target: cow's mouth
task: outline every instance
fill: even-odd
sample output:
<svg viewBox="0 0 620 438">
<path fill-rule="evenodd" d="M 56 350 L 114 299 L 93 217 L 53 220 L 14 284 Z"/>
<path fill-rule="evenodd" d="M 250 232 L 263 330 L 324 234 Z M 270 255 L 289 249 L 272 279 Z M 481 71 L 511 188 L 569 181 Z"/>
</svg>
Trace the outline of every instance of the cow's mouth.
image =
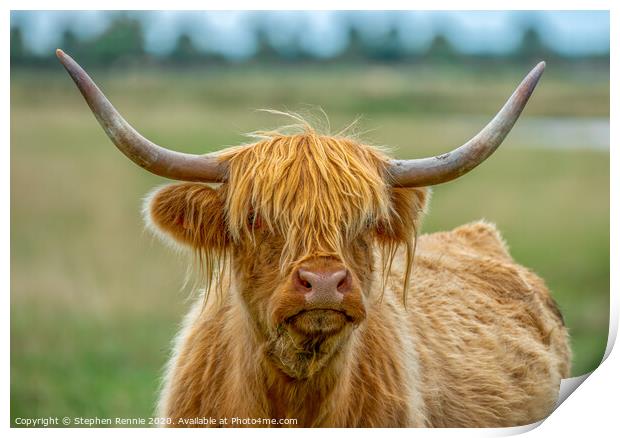
<svg viewBox="0 0 620 438">
<path fill-rule="evenodd" d="M 353 322 L 353 319 L 342 310 L 332 309 L 310 309 L 301 311 L 287 319 L 288 325 L 294 330 L 301 333 L 311 335 L 328 335 L 338 332 L 349 323 Z"/>
<path fill-rule="evenodd" d="M 268 354 L 273 360 L 275 365 L 288 376 L 299 379 L 305 379 L 320 371 L 332 358 L 334 353 L 340 351 L 343 343 L 354 327 L 353 320 L 345 311 L 338 309 L 321 309 L 313 308 L 300 311 L 287 318 L 278 327 L 277 332 L 268 345 Z"/>
</svg>

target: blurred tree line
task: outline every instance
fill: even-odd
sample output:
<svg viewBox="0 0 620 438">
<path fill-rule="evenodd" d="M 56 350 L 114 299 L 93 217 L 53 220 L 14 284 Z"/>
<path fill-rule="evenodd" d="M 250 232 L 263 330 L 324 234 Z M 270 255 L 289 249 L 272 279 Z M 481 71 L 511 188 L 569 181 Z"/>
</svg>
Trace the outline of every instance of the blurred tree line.
<svg viewBox="0 0 620 438">
<path fill-rule="evenodd" d="M 81 39 L 69 29 L 64 31 L 59 47 L 90 67 L 103 67 L 119 63 L 139 64 L 144 63 L 166 66 L 224 65 L 239 62 L 259 64 L 297 63 L 418 63 L 460 63 L 499 62 L 532 63 L 541 60 L 574 62 L 575 58 L 566 58 L 546 46 L 534 27 L 527 28 L 517 49 L 505 54 L 464 54 L 455 49 L 448 39 L 439 33 L 427 48 L 420 51 L 412 51 L 404 48 L 398 37 L 398 29 L 394 27 L 382 37 L 374 40 L 365 39 L 354 26 L 349 29 L 348 46 L 339 54 L 330 58 L 317 58 L 297 47 L 294 38 L 284 50 L 274 47 L 261 27 L 254 28 L 257 44 L 256 54 L 242 61 L 233 61 L 220 54 L 197 49 L 188 34 L 180 34 L 174 47 L 167 55 L 151 55 L 145 49 L 144 34 L 141 21 L 123 14 L 114 18 L 104 32 L 90 39 Z M 38 55 L 29 50 L 23 40 L 20 27 L 11 27 L 10 40 L 10 56 L 11 66 L 23 67 L 57 66 L 53 50 L 48 55 Z M 579 58 L 580 61 L 609 64 L 608 53 Z"/>
</svg>

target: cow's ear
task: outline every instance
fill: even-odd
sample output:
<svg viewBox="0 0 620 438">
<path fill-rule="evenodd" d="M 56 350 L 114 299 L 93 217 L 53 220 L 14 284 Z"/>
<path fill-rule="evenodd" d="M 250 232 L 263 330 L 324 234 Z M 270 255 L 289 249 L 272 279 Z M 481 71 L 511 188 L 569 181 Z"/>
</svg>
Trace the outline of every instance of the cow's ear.
<svg viewBox="0 0 620 438">
<path fill-rule="evenodd" d="M 196 183 L 181 183 L 168 185 L 157 189 L 145 198 L 144 211 L 144 218 L 149 228 L 163 239 L 196 249 L 223 250 L 228 244 L 228 235 L 225 224 L 224 207 L 221 190 L 216 190 L 204 184 Z"/>
<path fill-rule="evenodd" d="M 410 240 L 414 232 L 419 232 L 421 221 L 426 212 L 431 193 L 430 189 L 425 187 L 419 188 L 394 188 L 389 189 L 392 203 L 392 212 L 388 222 L 380 225 L 379 232 L 380 237 L 402 242 Z"/>
</svg>

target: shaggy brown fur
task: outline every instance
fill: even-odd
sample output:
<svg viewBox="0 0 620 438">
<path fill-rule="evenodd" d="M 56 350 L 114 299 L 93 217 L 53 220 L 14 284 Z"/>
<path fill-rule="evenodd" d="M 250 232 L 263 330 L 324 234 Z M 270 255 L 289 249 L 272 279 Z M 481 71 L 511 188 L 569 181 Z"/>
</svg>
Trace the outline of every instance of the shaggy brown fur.
<svg viewBox="0 0 620 438">
<path fill-rule="evenodd" d="M 541 279 L 512 260 L 494 225 L 478 222 L 444 233 L 416 237 L 416 230 L 427 201 L 427 189 L 394 189 L 385 182 L 386 157 L 381 151 L 345 138 L 322 136 L 308 128 L 301 134 L 287 135 L 271 133 L 256 143 L 224 151 L 219 157 L 229 162 L 229 181 L 216 188 L 194 183 L 173 184 L 158 190 L 147 200 L 146 212 L 152 228 L 193 249 L 218 299 L 198 300 L 183 324 L 165 380 L 159 407 L 161 415 L 172 419 L 174 426 L 192 425 L 196 418 L 233 418 L 295 418 L 298 426 L 504 426 L 530 423 L 545 417 L 554 406 L 561 378 L 569 375 L 570 355 L 566 331 L 558 310 Z M 351 272 L 353 285 L 338 309 L 309 309 L 290 279 L 299 267 L 319 269 L 340 266 Z M 415 267 L 411 269 L 416 242 Z"/>
</svg>

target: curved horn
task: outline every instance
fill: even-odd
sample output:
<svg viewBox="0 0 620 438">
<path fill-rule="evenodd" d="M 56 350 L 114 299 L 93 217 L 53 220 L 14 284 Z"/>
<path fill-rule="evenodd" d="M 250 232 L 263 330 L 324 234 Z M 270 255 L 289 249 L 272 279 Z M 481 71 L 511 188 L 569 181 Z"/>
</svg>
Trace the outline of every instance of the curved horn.
<svg viewBox="0 0 620 438">
<path fill-rule="evenodd" d="M 510 131 L 521 113 L 539 80 L 545 68 L 545 63 L 541 62 L 531 70 L 502 108 L 488 125 L 467 143 L 448 153 L 434 157 L 408 160 L 391 160 L 388 169 L 392 185 L 403 187 L 414 187 L 435 185 L 449 181 L 459 177 L 472 170 L 490 156 L 499 146 Z"/>
<path fill-rule="evenodd" d="M 226 176 L 226 165 L 213 156 L 188 154 L 171 151 L 153 143 L 139 134 L 117 111 L 84 70 L 69 56 L 59 49 L 56 52 L 58 58 L 74 81 L 97 119 L 108 136 L 121 152 L 141 167 L 157 175 L 173 179 L 187 181 L 214 182 L 222 182 Z"/>
</svg>

